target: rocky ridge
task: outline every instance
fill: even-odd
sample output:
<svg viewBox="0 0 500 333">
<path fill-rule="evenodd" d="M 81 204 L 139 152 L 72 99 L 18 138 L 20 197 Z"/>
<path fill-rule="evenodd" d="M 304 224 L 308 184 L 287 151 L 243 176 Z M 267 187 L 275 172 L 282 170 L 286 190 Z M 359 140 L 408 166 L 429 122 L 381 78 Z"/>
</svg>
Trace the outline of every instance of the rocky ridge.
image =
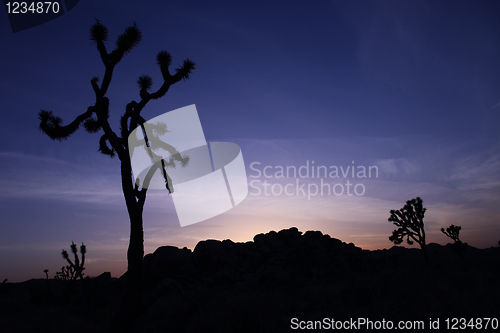
<svg viewBox="0 0 500 333">
<path fill-rule="evenodd" d="M 271 231 L 265 234 L 257 234 L 252 241 L 244 243 L 236 243 L 230 240 L 205 240 L 198 243 L 193 251 L 186 248 L 180 249 L 176 247 L 166 246 L 158 248 L 155 252 L 144 257 L 143 268 L 144 284 L 149 288 L 157 285 L 165 278 L 173 279 L 186 286 L 198 284 L 207 287 L 255 288 L 259 287 L 270 288 L 283 287 L 289 284 L 304 284 L 308 280 L 360 268 L 366 266 L 371 260 L 365 256 L 361 248 L 357 247 L 353 243 L 348 244 L 317 231 L 308 231 L 303 234 L 296 227 L 277 232 Z"/>
</svg>

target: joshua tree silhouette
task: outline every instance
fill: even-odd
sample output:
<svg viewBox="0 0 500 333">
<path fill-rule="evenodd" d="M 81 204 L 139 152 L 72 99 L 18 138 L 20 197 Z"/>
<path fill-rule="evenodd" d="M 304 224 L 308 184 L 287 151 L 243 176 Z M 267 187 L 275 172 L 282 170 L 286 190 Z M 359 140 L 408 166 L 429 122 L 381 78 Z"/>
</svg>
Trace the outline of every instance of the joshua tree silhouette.
<svg viewBox="0 0 500 333">
<path fill-rule="evenodd" d="M 409 200 L 403 208 L 399 210 L 390 210 L 391 215 L 387 221 L 393 222 L 399 228 L 393 231 L 392 235 L 388 239 L 396 244 L 401 244 L 406 236 L 406 238 L 408 245 L 412 245 L 415 240 L 420 246 L 426 262 L 429 265 L 429 260 L 426 249 L 425 233 L 423 220 L 426 210 L 422 205 L 422 199 L 418 197 L 415 199 Z"/>
<path fill-rule="evenodd" d="M 464 261 L 464 258 L 463 253 L 466 249 L 468 245 L 466 244 L 468 243 L 464 243 L 459 239 L 459 235 L 461 228 L 461 226 L 456 226 L 452 225 L 446 229 L 442 228 L 441 231 L 447 236 L 454 240 L 454 243 L 452 248 L 453 252 L 457 253 L 460 259 L 460 260 Z"/>
<path fill-rule="evenodd" d="M 96 44 L 102 61 L 105 66 L 104 78 L 99 88 L 97 76 L 91 79 L 91 84 L 96 96 L 95 104 L 88 107 L 87 111 L 76 117 L 74 121 L 65 126 L 61 126 L 62 118 L 53 115 L 51 111 L 41 110 L 39 113 L 40 129 L 52 139 L 60 141 L 69 137 L 83 124 L 86 131 L 90 133 L 96 133 L 102 129 L 104 133 L 99 140 L 99 152 L 112 157 L 117 155 L 120 161 L 122 188 L 130 220 L 130 238 L 127 256 L 128 261 L 127 282 L 127 304 L 131 305 L 129 310 L 135 312 L 139 311 L 142 268 L 142 262 L 144 254 L 143 211 L 146 197 L 147 187 L 136 182 L 132 176 L 132 170 L 127 139 L 130 133 L 140 125 L 145 138 L 147 138 L 144 126 L 146 121 L 139 114 L 149 101 L 158 99 L 165 95 L 171 86 L 179 81 L 189 79 L 195 63 L 188 59 L 184 60 L 183 65 L 175 69 L 175 74 L 171 75 L 169 69 L 171 62 L 171 55 L 166 51 L 160 51 L 157 55 L 156 60 L 162 74 L 163 82 L 161 86 L 157 91 L 152 93 L 148 92 L 153 82 L 151 77 L 147 75 L 140 76 L 137 81 L 141 100 L 128 103 L 120 122 L 120 137 L 111 128 L 108 121 L 109 115 L 109 99 L 105 96 L 112 78 L 113 71 L 118 62 L 141 41 L 142 35 L 135 22 L 124 31 L 116 40 L 116 47 L 111 53 L 107 52 L 105 43 L 108 39 L 108 29 L 97 19 L 95 24 L 90 28 L 90 40 Z M 166 163 L 162 159 L 157 162 L 148 174 L 152 177 L 156 170 L 160 169 L 165 178 L 167 190 L 172 191 L 169 186 L 165 168 L 179 162 L 185 165 L 188 161 L 175 152 L 174 158 Z"/>
</svg>

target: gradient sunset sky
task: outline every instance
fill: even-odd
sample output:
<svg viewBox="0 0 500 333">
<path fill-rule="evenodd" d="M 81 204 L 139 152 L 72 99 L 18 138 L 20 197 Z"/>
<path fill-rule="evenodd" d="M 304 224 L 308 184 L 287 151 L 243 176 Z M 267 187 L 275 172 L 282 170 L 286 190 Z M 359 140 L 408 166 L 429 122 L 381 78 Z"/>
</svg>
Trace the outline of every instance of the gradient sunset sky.
<svg viewBox="0 0 500 333">
<path fill-rule="evenodd" d="M 51 278 L 65 263 L 59 253 L 73 242 L 87 245 L 86 275 L 94 276 L 109 270 L 115 277 L 125 273 L 129 231 L 129 223 L 120 183 L 119 162 L 97 152 L 100 134 L 88 134 L 82 128 L 65 142 L 55 142 L 39 131 L 38 110 L 51 110 L 67 124 L 93 104 L 95 97 L 89 80 L 94 76 L 103 77 L 104 68 L 97 51 L 88 38 L 90 27 L 97 17 L 109 30 L 108 52 L 122 30 L 136 21 L 143 35 L 142 42 L 118 63 L 107 95 L 110 99 L 110 123 L 116 132 L 127 102 L 140 99 L 136 81 L 141 74 L 152 75 L 154 91 L 162 81 L 155 54 L 164 49 L 172 54 L 172 69 L 188 57 L 197 64 L 190 80 L 175 84 L 161 100 L 151 101 L 141 114 L 147 119 L 195 103 L 207 141 L 234 142 L 241 147 L 249 184 L 249 195 L 240 205 L 224 214 L 181 229 L 171 197 L 163 190 L 149 190 L 144 213 L 145 253 L 164 245 L 193 248 L 200 239 L 248 241 L 256 234 L 296 226 L 300 231 L 317 230 L 369 250 L 392 247 L 388 238 L 395 226 L 387 221 L 391 209 L 401 209 L 407 200 L 420 196 L 428 210 L 424 219 L 428 242 L 447 244 L 450 240 L 439 230 L 452 224 L 462 226 L 461 240 L 481 249 L 496 245 L 500 237 L 500 6 L 497 1 L 189 1 L 80 1 L 75 8 L 53 21 L 14 34 L 10 31 L 5 10 L 0 12 L 1 49 L 0 78 L 1 105 L 0 198 L 0 278 L 15 282 L 44 277 L 46 267 Z M 274 177 L 279 168 L 312 166 L 338 167 L 339 178 Z M 364 191 L 363 195 L 306 195 L 309 184 L 320 185 L 322 181 L 339 190 L 348 181 Z M 273 185 L 276 193 L 290 183 L 289 194 L 298 182 L 305 185 L 306 196 L 299 191 L 291 195 L 264 195 L 263 181 Z M 339 171 L 354 167 L 376 167 L 379 176 L 360 178 Z M 265 166 L 271 179 L 261 174 Z"/>
</svg>

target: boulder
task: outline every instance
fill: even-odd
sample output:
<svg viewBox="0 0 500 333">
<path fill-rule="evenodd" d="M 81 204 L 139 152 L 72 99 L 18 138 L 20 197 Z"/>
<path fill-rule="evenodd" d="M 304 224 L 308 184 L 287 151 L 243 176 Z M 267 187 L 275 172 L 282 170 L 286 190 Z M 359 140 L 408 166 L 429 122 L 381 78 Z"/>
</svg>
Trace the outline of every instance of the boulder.
<svg viewBox="0 0 500 333">
<path fill-rule="evenodd" d="M 176 278 L 180 276 L 187 276 L 191 277 L 196 276 L 197 271 L 193 261 L 191 250 L 185 248 L 181 249 L 171 246 L 164 246 L 157 249 L 153 254 L 149 254 L 144 257 L 143 264 L 143 268 L 144 282 L 151 287 L 156 285 L 165 278 Z"/>
<path fill-rule="evenodd" d="M 199 271 L 213 272 L 219 268 L 220 259 L 222 255 L 226 253 L 226 250 L 224 246 L 221 241 L 214 240 L 210 240 L 200 241 L 196 246 L 193 252 L 193 259 Z"/>
</svg>

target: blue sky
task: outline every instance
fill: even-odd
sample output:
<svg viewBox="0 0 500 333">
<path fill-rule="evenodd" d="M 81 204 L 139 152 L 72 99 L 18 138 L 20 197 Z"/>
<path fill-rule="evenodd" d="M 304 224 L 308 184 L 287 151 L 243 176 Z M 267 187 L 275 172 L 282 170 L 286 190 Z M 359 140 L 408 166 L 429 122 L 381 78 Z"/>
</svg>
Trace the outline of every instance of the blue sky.
<svg viewBox="0 0 500 333">
<path fill-rule="evenodd" d="M 115 277 L 125 273 L 129 223 L 120 183 L 119 161 L 97 153 L 99 135 L 79 131 L 67 141 L 53 142 L 38 130 L 37 112 L 41 109 L 52 110 L 68 123 L 95 101 L 89 80 L 94 76 L 103 77 L 103 67 L 97 51 L 88 38 L 89 29 L 97 17 L 109 30 L 108 50 L 124 28 L 136 21 L 143 34 L 143 41 L 117 65 L 108 93 L 112 127 L 118 131 L 118 120 L 128 102 L 140 99 L 135 81 L 142 74 L 152 75 L 155 89 L 162 79 L 154 57 L 161 49 L 171 52 L 173 68 L 189 57 L 197 63 L 191 80 L 174 84 L 164 98 L 150 102 L 141 114 L 147 119 L 195 103 L 207 141 L 234 142 L 241 147 L 249 182 L 262 187 L 265 180 L 278 190 L 289 184 L 345 184 L 363 184 L 364 195 L 280 195 L 257 195 L 255 187 L 249 187 L 249 196 L 237 207 L 217 217 L 181 229 L 171 198 L 165 191 L 149 191 L 144 216 L 146 254 L 163 245 L 193 248 L 198 241 L 209 238 L 248 241 L 256 234 L 296 226 L 302 231 L 318 230 L 366 249 L 391 248 L 388 238 L 395 226 L 388 222 L 389 210 L 401 208 L 407 200 L 420 196 L 428 209 L 425 220 L 428 242 L 448 243 L 440 229 L 454 223 L 462 226 L 461 239 L 479 248 L 494 246 L 500 239 L 500 131 L 500 21 L 500 5 L 493 1 L 186 1 L 110 2 L 81 0 L 70 12 L 48 23 L 17 33 L 9 32 L 6 14 L 1 12 L 0 88 L 2 103 L 0 166 L 0 278 L 15 282 L 42 276 L 46 267 L 52 277 L 64 263 L 59 252 L 73 241 L 87 244 L 87 274 L 96 275 L 109 270 Z M 254 168 L 313 165 L 318 166 L 377 166 L 378 178 L 266 178 L 249 167 L 255 161 Z"/>
</svg>

